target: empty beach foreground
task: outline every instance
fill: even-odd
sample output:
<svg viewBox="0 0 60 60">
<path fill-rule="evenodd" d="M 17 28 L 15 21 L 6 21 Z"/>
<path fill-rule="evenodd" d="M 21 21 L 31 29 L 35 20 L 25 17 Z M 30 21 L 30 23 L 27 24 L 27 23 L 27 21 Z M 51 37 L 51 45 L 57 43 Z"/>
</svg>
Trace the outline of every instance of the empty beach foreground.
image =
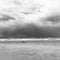
<svg viewBox="0 0 60 60">
<path fill-rule="evenodd" d="M 19 43 L 21 44 L 17 43 L 19 44 L 13 43 L 15 44 L 11 43 L 13 44 L 0 43 L 0 60 L 60 60 L 60 45 L 55 45 L 51 44 L 53 45 L 43 44 L 29 43 Z"/>
</svg>

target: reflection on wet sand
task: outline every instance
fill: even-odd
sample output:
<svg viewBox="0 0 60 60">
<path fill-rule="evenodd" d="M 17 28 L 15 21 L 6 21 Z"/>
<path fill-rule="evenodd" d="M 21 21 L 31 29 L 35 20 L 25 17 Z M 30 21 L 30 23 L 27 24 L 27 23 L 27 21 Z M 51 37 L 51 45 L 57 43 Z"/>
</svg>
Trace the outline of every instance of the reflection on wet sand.
<svg viewBox="0 0 60 60">
<path fill-rule="evenodd" d="M 1 43 L 0 46 L 0 59 L 3 60 L 59 60 L 60 58 L 60 47 L 59 49 L 60 45 L 56 46 L 58 45 L 50 45 L 38 44 L 34 43 L 36 44 L 32 43 L 33 44 L 29 43 L 23 43 L 15 44 L 17 43 L 13 44 L 7 44 Z"/>
</svg>

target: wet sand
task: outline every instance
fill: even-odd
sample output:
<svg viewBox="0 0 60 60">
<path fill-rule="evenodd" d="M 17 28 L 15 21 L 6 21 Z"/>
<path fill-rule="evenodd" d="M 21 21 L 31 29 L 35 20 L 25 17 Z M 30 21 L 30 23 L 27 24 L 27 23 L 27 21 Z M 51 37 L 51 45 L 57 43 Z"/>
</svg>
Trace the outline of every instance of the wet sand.
<svg viewBox="0 0 60 60">
<path fill-rule="evenodd" d="M 57 44 L 46 44 L 32 43 L 17 43 L 19 44 L 13 43 L 8 44 L 6 43 L 0 43 L 0 60 L 60 60 L 60 44 L 56 45 Z"/>
</svg>

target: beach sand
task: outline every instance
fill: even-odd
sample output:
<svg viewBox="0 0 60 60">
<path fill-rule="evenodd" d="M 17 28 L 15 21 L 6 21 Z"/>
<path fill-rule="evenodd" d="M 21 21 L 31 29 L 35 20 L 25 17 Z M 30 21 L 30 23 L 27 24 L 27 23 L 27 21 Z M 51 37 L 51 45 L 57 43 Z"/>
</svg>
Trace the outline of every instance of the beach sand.
<svg viewBox="0 0 60 60">
<path fill-rule="evenodd" d="M 60 60 L 60 45 L 56 45 L 52 44 L 48 45 L 50 44 L 43 44 L 37 43 L 39 44 L 35 43 L 21 43 L 15 44 L 17 43 L 9 43 L 11 44 L 7 43 L 0 43 L 0 60 Z"/>
</svg>

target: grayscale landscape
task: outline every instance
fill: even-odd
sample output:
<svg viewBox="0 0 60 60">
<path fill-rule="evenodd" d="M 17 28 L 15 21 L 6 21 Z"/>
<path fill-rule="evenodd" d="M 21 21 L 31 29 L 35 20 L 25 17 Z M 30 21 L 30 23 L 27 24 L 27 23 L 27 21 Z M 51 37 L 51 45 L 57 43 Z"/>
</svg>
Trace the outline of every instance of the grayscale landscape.
<svg viewBox="0 0 60 60">
<path fill-rule="evenodd" d="M 11 42 L 11 40 L 7 42 L 5 39 L 5 41 L 1 40 L 2 42 L 0 44 L 0 60 L 60 60 L 60 41 L 59 43 L 57 39 L 57 42 L 53 40 L 50 40 L 54 42 L 51 42 L 46 39 L 46 41 L 41 41 L 41 38 L 39 42 L 39 39 L 35 40 L 33 38 L 31 42 L 30 40 L 32 39 L 26 39 L 27 40 L 21 39 L 21 42 L 20 39 L 17 43 L 16 38 L 14 42 L 13 39 Z M 17 38 L 17 40 L 18 40 L 18 39 Z M 37 42 L 37 40 L 38 40 L 38 41 Z"/>
<path fill-rule="evenodd" d="M 60 60 L 60 0 L 0 0 L 0 60 Z"/>
</svg>

